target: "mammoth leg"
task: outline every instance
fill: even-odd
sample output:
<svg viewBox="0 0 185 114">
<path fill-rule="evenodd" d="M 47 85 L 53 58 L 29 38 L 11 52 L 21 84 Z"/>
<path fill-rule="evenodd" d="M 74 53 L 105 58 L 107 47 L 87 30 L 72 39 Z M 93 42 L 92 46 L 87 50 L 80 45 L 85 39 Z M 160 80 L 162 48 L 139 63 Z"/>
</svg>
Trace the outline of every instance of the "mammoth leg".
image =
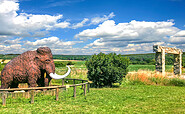
<svg viewBox="0 0 185 114">
<path fill-rule="evenodd" d="M 18 84 L 20 83 L 12 82 L 11 86 L 9 87 L 12 88 L 18 88 Z"/>
<path fill-rule="evenodd" d="M 37 87 L 37 85 L 36 80 L 32 79 L 31 78 L 28 82 L 28 86 L 31 87 Z"/>
<path fill-rule="evenodd" d="M 48 74 L 45 79 L 44 77 L 44 83 L 45 87 L 48 86 L 49 86 L 49 82 L 51 81 L 51 78 Z"/>
<path fill-rule="evenodd" d="M 28 75 L 29 73 L 28 78 L 28 86 L 31 87 L 37 87 L 37 82 L 39 75 L 40 77 L 39 70 L 37 71 L 36 69 L 32 68 L 30 70 L 29 68 Z"/>
<path fill-rule="evenodd" d="M 13 77 L 7 74 L 6 74 L 2 76 L 1 77 L 1 87 L 2 89 L 6 89 L 10 87 L 13 80 Z M 6 76 L 5 77 L 5 75 L 6 75 Z"/>
</svg>

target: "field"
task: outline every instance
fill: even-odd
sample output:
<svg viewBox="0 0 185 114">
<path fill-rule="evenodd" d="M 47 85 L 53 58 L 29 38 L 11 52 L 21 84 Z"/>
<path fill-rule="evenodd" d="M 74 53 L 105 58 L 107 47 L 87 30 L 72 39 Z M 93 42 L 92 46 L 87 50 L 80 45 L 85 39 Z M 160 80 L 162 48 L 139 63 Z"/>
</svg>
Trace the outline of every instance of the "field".
<svg viewBox="0 0 185 114">
<path fill-rule="evenodd" d="M 8 98 L 6 106 L 2 106 L 2 101 L 0 98 L 0 113 L 59 113 L 93 113 L 97 114 L 106 113 L 161 113 L 185 113 L 185 87 L 167 86 L 142 85 L 139 84 L 135 85 L 128 84 L 125 78 L 122 85 L 120 86 L 117 84 L 114 85 L 114 88 L 90 88 L 90 92 L 84 97 L 83 92 L 79 86 L 77 89 L 77 97 L 73 99 L 73 88 L 70 88 L 66 91 L 60 91 L 59 97 L 59 101 L 55 101 L 55 96 L 37 94 L 35 97 L 35 101 L 34 104 L 30 104 L 30 99 L 20 98 L 16 99 Z M 87 70 L 84 64 L 84 61 L 73 61 L 75 64 L 71 66 L 72 72 L 68 78 L 76 78 L 87 79 Z M 130 73 L 131 71 L 137 71 L 141 69 L 146 70 L 154 70 L 156 66 L 152 65 L 130 65 L 128 69 Z M 67 68 L 63 67 L 57 67 L 55 71 L 59 74 L 62 74 L 66 72 Z M 61 80 L 52 80 L 52 84 L 61 83 Z M 166 70 L 171 72 L 172 66 L 166 66 Z"/>
<path fill-rule="evenodd" d="M 184 113 L 185 109 L 185 87 L 161 86 L 136 85 L 122 85 L 121 87 L 109 88 L 101 88 L 99 89 L 91 88 L 89 94 L 88 92 L 86 97 L 82 96 L 83 91 L 78 91 L 76 99 L 72 97 L 72 88 L 66 91 L 60 93 L 59 101 L 55 101 L 55 96 L 48 96 L 38 95 L 34 98 L 36 99 L 34 104 L 30 104 L 30 99 L 25 99 L 21 98 L 17 99 L 7 99 L 7 105 L 5 106 L 0 105 L 0 113 L 93 113 L 97 114 L 106 113 L 159 113 Z"/>
</svg>

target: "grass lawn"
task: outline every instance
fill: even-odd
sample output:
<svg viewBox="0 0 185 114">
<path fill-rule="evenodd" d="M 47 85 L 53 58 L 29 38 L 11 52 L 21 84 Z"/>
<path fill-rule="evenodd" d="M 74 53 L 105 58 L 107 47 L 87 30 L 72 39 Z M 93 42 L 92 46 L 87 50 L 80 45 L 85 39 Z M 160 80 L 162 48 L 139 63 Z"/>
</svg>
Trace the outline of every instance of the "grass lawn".
<svg viewBox="0 0 185 114">
<path fill-rule="evenodd" d="M 21 98 L 19 99 L 7 99 L 7 105 L 5 106 L 0 105 L 0 113 L 98 113 L 96 114 L 103 113 L 111 113 L 109 114 L 116 113 L 185 113 L 185 87 L 162 86 L 134 85 L 122 85 L 121 87 L 115 88 L 101 88 L 97 89 L 93 88 L 90 89 L 90 93 L 87 93 L 87 97 L 83 96 L 83 92 L 79 87 L 77 93 L 77 97 L 76 99 L 72 97 L 73 93 L 71 88 L 67 91 L 60 92 L 60 97 L 59 101 L 55 101 L 55 96 L 40 95 L 36 96 L 34 104 L 30 104 L 30 100 Z"/>
<path fill-rule="evenodd" d="M 154 71 L 155 69 L 155 65 L 129 65 L 128 69 L 129 71 L 129 72 L 141 70 L 147 70 Z M 166 72 L 172 72 L 173 66 L 174 65 L 165 65 L 165 68 Z"/>
<path fill-rule="evenodd" d="M 124 82 L 120 87 L 110 88 L 91 88 L 89 93 L 85 96 L 83 95 L 83 91 L 79 86 L 77 89 L 77 97 L 73 99 L 73 88 L 70 88 L 66 91 L 60 91 L 59 97 L 59 101 L 55 101 L 55 96 L 36 94 L 34 104 L 30 104 L 30 99 L 21 98 L 13 99 L 8 97 L 6 106 L 2 106 L 2 101 L 0 98 L 0 113 L 26 113 L 24 114 L 31 113 L 93 113 L 97 114 L 106 113 L 114 114 L 124 113 L 185 113 L 185 87 L 165 86 L 143 85 L 130 85 Z M 68 78 L 76 78 L 87 79 L 87 70 L 84 64 L 84 61 L 73 61 L 76 62 L 74 66 L 71 66 L 72 71 Z M 138 71 L 138 69 L 145 69 L 152 70 L 156 69 L 154 65 L 129 65 L 129 71 Z M 64 74 L 68 69 L 64 67 L 57 67 L 55 71 L 59 74 Z M 166 65 L 166 70 L 171 70 L 172 66 Z M 61 80 L 55 81 L 52 80 L 52 83 L 61 83 Z"/>
</svg>

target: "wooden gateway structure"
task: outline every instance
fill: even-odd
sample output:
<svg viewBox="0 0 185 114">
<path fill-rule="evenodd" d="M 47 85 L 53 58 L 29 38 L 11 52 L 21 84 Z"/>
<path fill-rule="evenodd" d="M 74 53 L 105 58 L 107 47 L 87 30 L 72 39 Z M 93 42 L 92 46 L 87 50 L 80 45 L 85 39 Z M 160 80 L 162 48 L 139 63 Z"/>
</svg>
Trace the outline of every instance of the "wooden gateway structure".
<svg viewBox="0 0 185 114">
<path fill-rule="evenodd" d="M 181 49 L 167 47 L 156 45 L 153 46 L 153 51 L 156 52 L 155 58 L 156 64 L 156 71 L 162 72 L 164 75 L 165 71 L 165 53 L 175 54 L 174 55 L 174 74 L 177 75 L 181 75 L 182 73 L 182 55 L 183 53 Z"/>
</svg>

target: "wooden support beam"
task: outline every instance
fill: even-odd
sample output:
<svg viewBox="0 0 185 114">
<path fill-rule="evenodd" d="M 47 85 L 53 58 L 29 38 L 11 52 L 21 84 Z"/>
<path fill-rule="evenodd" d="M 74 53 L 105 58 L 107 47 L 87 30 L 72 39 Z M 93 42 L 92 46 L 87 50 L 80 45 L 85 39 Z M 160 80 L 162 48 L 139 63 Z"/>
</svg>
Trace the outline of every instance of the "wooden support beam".
<svg viewBox="0 0 185 114">
<path fill-rule="evenodd" d="M 164 46 L 154 45 L 153 47 L 153 51 L 156 52 L 162 52 L 163 49 L 165 52 L 165 53 L 178 54 L 179 54 L 183 51 L 181 49 L 175 48 L 166 47 Z"/>
<path fill-rule="evenodd" d="M 74 86 L 74 88 L 73 97 L 76 98 L 76 86 Z"/>
<path fill-rule="evenodd" d="M 31 90 L 31 104 L 34 104 L 34 90 Z"/>
<path fill-rule="evenodd" d="M 86 84 L 84 84 L 84 96 L 86 96 Z"/>
<path fill-rule="evenodd" d="M 90 84 L 88 82 L 87 87 L 87 91 L 90 92 Z"/>
<path fill-rule="evenodd" d="M 75 84 L 75 79 L 73 79 L 73 84 Z"/>
<path fill-rule="evenodd" d="M 3 91 L 2 100 L 2 105 L 5 106 L 6 104 L 6 91 Z"/>
<path fill-rule="evenodd" d="M 165 49 L 162 49 L 162 53 L 161 51 L 162 57 L 162 75 L 165 75 Z"/>
<path fill-rule="evenodd" d="M 64 85 L 64 79 L 62 79 L 62 85 Z"/>
<path fill-rule="evenodd" d="M 59 88 L 56 88 L 56 95 L 55 93 L 56 97 L 56 101 L 60 100 L 59 99 Z"/>
<path fill-rule="evenodd" d="M 83 83 L 84 83 L 83 79 L 82 82 Z M 83 86 L 82 84 L 82 88 L 83 90 Z"/>
</svg>

